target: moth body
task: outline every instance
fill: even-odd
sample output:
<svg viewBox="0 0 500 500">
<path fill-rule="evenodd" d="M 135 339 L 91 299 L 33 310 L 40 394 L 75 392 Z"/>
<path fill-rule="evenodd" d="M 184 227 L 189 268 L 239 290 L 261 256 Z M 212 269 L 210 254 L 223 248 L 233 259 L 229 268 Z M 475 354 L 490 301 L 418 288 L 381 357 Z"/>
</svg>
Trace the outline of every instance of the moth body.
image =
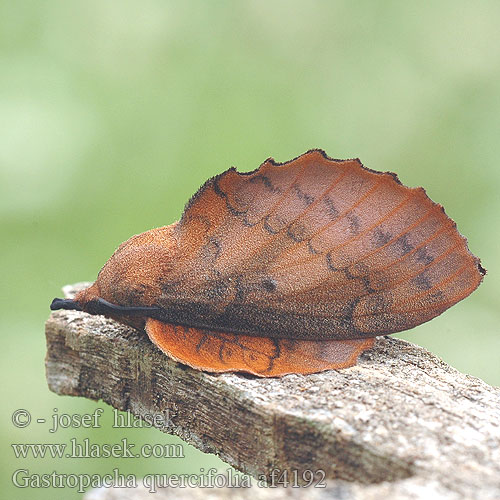
<svg viewBox="0 0 500 500">
<path fill-rule="evenodd" d="M 101 270 L 94 284 L 77 295 L 73 301 L 55 299 L 52 308 L 76 308 L 92 314 L 103 314 L 141 330 L 145 329 L 152 341 L 167 355 L 193 367 L 213 372 L 244 371 L 261 376 L 280 376 L 287 373 L 308 373 L 354 365 L 360 353 L 372 346 L 375 337 L 412 328 L 438 315 L 477 289 L 485 273 L 478 258 L 470 253 L 466 241 L 441 206 L 431 201 L 422 188 L 403 187 L 395 174 L 377 172 L 363 167 L 359 160 L 332 160 L 322 151 L 314 150 L 281 165 L 270 159 L 253 172 L 242 174 L 233 168 L 207 181 L 188 203 L 179 222 L 134 236 L 121 244 Z"/>
</svg>

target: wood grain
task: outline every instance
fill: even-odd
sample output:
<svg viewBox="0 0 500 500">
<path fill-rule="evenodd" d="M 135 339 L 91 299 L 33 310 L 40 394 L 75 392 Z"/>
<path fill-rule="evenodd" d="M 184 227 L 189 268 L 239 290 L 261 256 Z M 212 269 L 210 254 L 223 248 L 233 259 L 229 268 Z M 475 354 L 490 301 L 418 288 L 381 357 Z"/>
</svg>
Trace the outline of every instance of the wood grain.
<svg viewBox="0 0 500 500">
<path fill-rule="evenodd" d="M 46 323 L 47 349 L 46 367 L 49 389 L 60 394 L 100 399 L 121 410 L 129 410 L 137 416 L 158 412 L 169 415 L 169 419 L 161 431 L 178 435 L 204 452 L 216 453 L 226 462 L 251 475 L 269 474 L 272 469 L 325 470 L 331 488 L 336 488 L 348 498 L 397 498 L 500 499 L 500 389 L 457 371 L 424 349 L 399 339 L 379 338 L 373 349 L 363 354 L 355 367 L 305 376 L 289 375 L 279 379 L 261 379 L 233 374 L 216 375 L 194 370 L 169 359 L 150 343 L 146 335 L 107 318 L 74 311 L 56 311 Z M 67 288 L 67 297 L 75 290 Z M 328 493 L 314 491 L 314 496 Z"/>
</svg>

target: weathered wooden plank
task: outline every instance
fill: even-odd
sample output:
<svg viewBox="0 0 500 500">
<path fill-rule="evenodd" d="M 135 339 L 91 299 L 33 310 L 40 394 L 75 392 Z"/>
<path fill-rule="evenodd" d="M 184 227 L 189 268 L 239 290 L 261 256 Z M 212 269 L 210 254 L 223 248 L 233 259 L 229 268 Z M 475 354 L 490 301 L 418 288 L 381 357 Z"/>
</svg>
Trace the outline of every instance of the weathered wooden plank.
<svg viewBox="0 0 500 500">
<path fill-rule="evenodd" d="M 233 374 L 214 375 L 194 370 L 169 359 L 151 344 L 146 335 L 105 318 L 74 311 L 56 311 L 47 322 L 47 378 L 50 389 L 56 393 L 100 399 L 121 410 L 129 410 L 137 416 L 160 414 L 164 417 L 160 430 L 177 435 L 203 451 L 214 453 L 239 470 L 254 476 L 271 474 L 273 470 L 324 470 L 327 478 L 347 481 L 329 481 L 329 485 L 343 491 L 352 498 L 399 498 L 412 491 L 417 498 L 484 498 L 500 498 L 500 390 L 452 368 L 424 349 L 399 339 L 379 337 L 373 350 L 362 355 L 358 367 L 306 376 L 289 375 L 279 379 L 263 379 Z M 314 495 L 327 495 L 326 491 L 316 489 Z M 74 289 L 66 288 L 66 294 L 70 296 Z"/>
</svg>

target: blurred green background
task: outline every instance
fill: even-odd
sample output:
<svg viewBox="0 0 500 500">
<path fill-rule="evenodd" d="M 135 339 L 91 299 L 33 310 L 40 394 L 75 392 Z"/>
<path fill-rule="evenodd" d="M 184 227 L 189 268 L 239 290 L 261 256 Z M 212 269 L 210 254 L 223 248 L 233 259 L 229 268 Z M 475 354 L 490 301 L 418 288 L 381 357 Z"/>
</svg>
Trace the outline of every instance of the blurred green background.
<svg viewBox="0 0 500 500">
<path fill-rule="evenodd" d="M 13 410 L 26 407 L 35 418 L 49 418 L 53 412 L 84 413 L 104 405 L 81 399 L 54 396 L 47 388 L 44 376 L 44 326 L 50 301 L 64 284 L 92 279 L 117 245 L 132 235 L 177 220 L 189 196 L 209 177 L 235 164 L 242 171 L 254 169 L 269 155 L 282 162 L 318 146 L 335 158 L 359 157 L 371 169 L 396 171 L 405 185 L 426 187 L 429 197 L 443 204 L 489 272 L 484 283 L 473 295 L 433 321 L 401 336 L 432 350 L 457 369 L 500 385 L 499 229 L 500 45 L 500 4 L 497 0 L 477 2 L 451 0 L 435 2 L 382 1 L 128 1 L 23 1 L 0 1 L 0 207 L 2 243 L 1 333 L 4 344 L 0 354 L 2 379 L 1 490 L 6 498 L 79 498 L 75 491 L 21 490 L 10 487 L 12 471 L 23 467 L 32 472 L 106 473 L 116 467 L 128 474 L 199 472 L 200 467 L 227 467 L 216 458 L 185 446 L 185 459 L 131 460 L 15 459 L 10 443 L 68 442 L 71 437 L 89 437 L 95 442 L 119 442 L 124 433 L 110 429 L 111 410 L 106 406 L 106 425 L 94 431 L 70 430 L 50 435 L 47 425 L 35 424 L 16 430 L 10 421 Z M 153 430 L 135 430 L 125 435 L 135 442 L 181 442 Z"/>
</svg>

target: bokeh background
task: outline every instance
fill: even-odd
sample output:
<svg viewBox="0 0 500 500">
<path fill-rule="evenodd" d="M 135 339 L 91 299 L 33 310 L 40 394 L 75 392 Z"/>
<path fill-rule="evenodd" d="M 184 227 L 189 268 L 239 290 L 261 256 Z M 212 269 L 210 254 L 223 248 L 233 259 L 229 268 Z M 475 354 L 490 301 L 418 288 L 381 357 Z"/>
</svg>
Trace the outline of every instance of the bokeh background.
<svg viewBox="0 0 500 500">
<path fill-rule="evenodd" d="M 93 279 L 117 245 L 132 235 L 177 220 L 189 196 L 209 177 L 235 164 L 242 171 L 253 169 L 269 156 L 283 162 L 317 146 L 336 158 L 358 157 L 371 169 L 396 171 L 405 185 L 426 187 L 429 197 L 443 204 L 489 272 L 484 283 L 473 295 L 433 321 L 400 335 L 433 351 L 457 369 L 500 385 L 499 229 L 500 47 L 500 3 L 496 0 L 476 2 L 449 0 L 434 2 L 384 1 L 166 1 L 162 0 L 0 1 L 0 103 L 1 329 L 2 423 L 0 427 L 2 481 L 0 489 L 6 498 L 80 498 L 74 491 L 22 490 L 11 487 L 11 472 L 22 467 L 32 472 L 106 473 L 116 467 L 125 474 L 194 472 L 213 466 L 225 469 L 225 464 L 186 445 L 184 459 L 134 460 L 16 459 L 10 444 L 66 442 L 72 437 L 100 442 L 118 442 L 125 436 L 135 443 L 181 442 L 154 430 L 114 431 L 110 428 L 111 409 L 105 405 L 81 399 L 58 397 L 48 391 L 44 378 L 45 328 L 49 302 L 64 284 Z M 55 407 L 59 413 L 92 413 L 97 406 L 106 408 L 101 430 L 71 429 L 50 435 L 47 425 L 34 424 L 18 430 L 10 422 L 13 410 L 26 407 L 34 417 L 50 418 Z"/>
</svg>

